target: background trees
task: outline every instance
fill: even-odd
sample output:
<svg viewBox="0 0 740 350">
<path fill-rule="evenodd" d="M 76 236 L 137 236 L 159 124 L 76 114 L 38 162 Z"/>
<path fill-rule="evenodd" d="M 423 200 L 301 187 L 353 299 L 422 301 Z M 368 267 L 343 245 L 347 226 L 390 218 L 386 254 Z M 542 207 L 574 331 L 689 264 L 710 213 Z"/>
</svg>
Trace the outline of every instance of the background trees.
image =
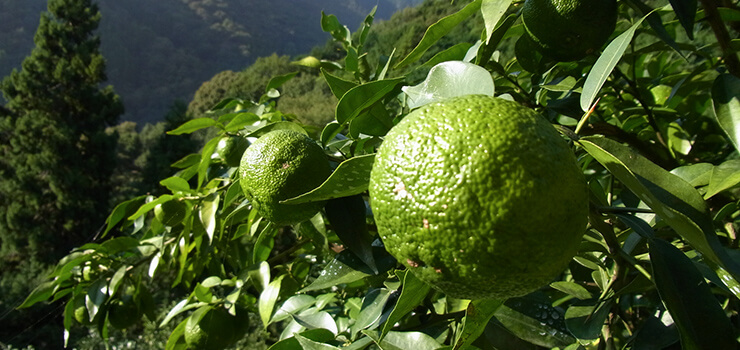
<svg viewBox="0 0 740 350">
<path fill-rule="evenodd" d="M 48 12 L 43 14 L 35 38 L 36 47 L 24 61 L 22 69 L 14 72 L 2 82 L 2 90 L 7 101 L 0 123 L 2 138 L 0 146 L 0 263 L 4 280 L 2 293 L 5 300 L 12 301 L 27 292 L 36 280 L 8 282 L 15 276 L 25 278 L 43 273 L 46 265 L 59 259 L 73 247 L 92 238 L 100 229 L 109 200 L 111 171 L 115 165 L 115 135 L 105 134 L 105 128 L 117 122 L 124 108 L 111 87 L 101 88 L 100 84 L 105 81 L 105 62 L 99 51 L 100 40 L 93 33 L 100 19 L 98 8 L 90 1 L 54 0 L 49 2 Z M 2 329 L 3 337 L 19 334 L 35 320 L 27 319 Z"/>
</svg>

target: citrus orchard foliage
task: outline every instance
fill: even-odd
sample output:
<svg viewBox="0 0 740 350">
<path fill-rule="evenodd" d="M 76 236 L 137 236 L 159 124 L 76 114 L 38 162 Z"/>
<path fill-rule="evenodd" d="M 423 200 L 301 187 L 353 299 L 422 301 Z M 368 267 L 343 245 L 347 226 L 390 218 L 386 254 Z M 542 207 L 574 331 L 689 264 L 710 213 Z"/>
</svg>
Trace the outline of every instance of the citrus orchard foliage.
<svg viewBox="0 0 740 350">
<path fill-rule="evenodd" d="M 389 52 L 387 58 L 374 63 L 362 49 L 374 19 L 371 13 L 354 34 L 334 16 L 322 14 L 321 24 L 347 55 L 337 62 L 309 58 L 298 62 L 318 69 L 336 97 L 335 119 L 320 130 L 307 129 L 279 111 L 279 88 L 295 74 L 273 77 L 259 101 L 228 99 L 214 107 L 214 116 L 191 120 L 170 133 L 181 134 L 214 127 L 218 134 L 197 153 L 172 164 L 179 172 L 161 182 L 170 194 L 134 198 L 118 205 L 109 216 L 103 238 L 74 250 L 21 306 L 25 307 L 50 299 L 69 300 L 65 312 L 65 328 L 79 327 L 80 295 L 93 326 L 106 337 L 114 305 L 128 299 L 150 320 L 163 325 L 177 323 L 165 348 L 183 350 L 200 338 L 187 335 L 213 313 L 235 317 L 258 315 L 262 327 L 281 334 L 271 349 L 386 349 L 661 348 L 680 344 L 685 348 L 728 349 L 736 347 L 740 269 L 737 233 L 739 216 L 740 74 L 728 21 L 738 16 L 737 8 L 720 8 L 711 0 L 698 7 L 691 1 L 675 0 L 654 9 L 636 0 L 619 1 L 616 27 L 605 43 L 573 62 L 558 62 L 545 52 L 540 53 L 521 22 L 522 2 L 476 0 L 430 26 L 417 46 L 409 53 Z M 460 94 L 488 94 L 537 111 L 563 135 L 561 141 L 574 156 L 588 186 L 589 210 L 557 213 L 560 199 L 575 200 L 580 194 L 566 185 L 561 196 L 534 191 L 535 206 L 512 206 L 519 218 L 554 228 L 570 219 L 578 226 L 587 220 L 576 255 L 551 281 L 527 295 L 503 299 L 489 298 L 466 300 L 439 292 L 412 273 L 416 260 L 398 262 L 384 245 L 382 218 L 368 210 L 368 190 L 377 150 L 393 127 L 429 104 L 441 103 Z M 213 156 L 220 139 L 227 134 L 247 138 L 252 145 L 278 129 L 312 134 L 332 163 L 335 170 L 321 185 L 278 204 L 287 206 L 326 201 L 323 210 L 309 219 L 289 226 L 275 225 L 261 216 L 241 190 L 244 173 Z M 434 44 L 454 27 L 480 13 L 486 24 L 479 41 L 438 49 Z M 167 309 L 152 297 L 152 287 L 164 279 L 186 293 Z M 526 168 L 552 149 L 523 153 Z M 476 139 L 487 132 L 477 127 L 461 138 Z M 419 70 L 429 73 L 423 82 L 407 78 Z M 537 145 L 535 136 L 525 136 L 516 143 Z M 213 338 L 235 342 L 231 334 L 216 334 Z M 496 127 L 512 122 L 504 114 Z M 421 162 L 427 153 L 403 162 Z M 507 184 L 514 191 L 523 191 L 516 182 Z M 455 197 L 472 206 L 474 198 Z M 550 166 L 555 177 L 560 166 Z M 450 132 L 441 128 L 434 137 Z"/>
</svg>

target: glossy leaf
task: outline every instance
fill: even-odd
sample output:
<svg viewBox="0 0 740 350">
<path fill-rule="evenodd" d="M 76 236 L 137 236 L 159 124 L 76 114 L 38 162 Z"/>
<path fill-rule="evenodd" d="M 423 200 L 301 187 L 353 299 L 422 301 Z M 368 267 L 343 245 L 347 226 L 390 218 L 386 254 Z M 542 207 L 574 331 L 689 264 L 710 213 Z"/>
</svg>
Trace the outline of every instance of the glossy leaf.
<svg viewBox="0 0 740 350">
<path fill-rule="evenodd" d="M 707 192 L 704 196 L 705 200 L 723 191 L 740 185 L 740 160 L 736 159 L 726 161 L 719 165 L 714 167 L 711 173 L 710 181 L 707 187 Z"/>
<path fill-rule="evenodd" d="M 404 87 L 402 89 L 408 97 L 408 102 L 409 108 L 416 108 L 420 106 L 454 97 L 475 94 L 479 94 L 493 96 L 494 92 L 494 82 L 489 72 L 485 69 L 477 65 L 461 61 L 449 61 L 438 64 L 432 68 L 424 81 L 417 85 Z"/>
<path fill-rule="evenodd" d="M 58 287 L 58 284 L 53 281 L 44 282 L 33 289 L 20 306 L 18 306 L 18 309 L 26 308 L 31 306 L 39 302 L 42 302 L 47 300 L 51 297 Z"/>
<path fill-rule="evenodd" d="M 676 16 L 686 32 L 688 37 L 693 40 L 694 36 L 693 30 L 694 24 L 694 18 L 696 17 L 697 9 L 697 0 L 669 0 L 672 7 L 676 14 Z"/>
<path fill-rule="evenodd" d="M 412 331 L 410 332 L 403 332 L 391 331 L 381 340 L 377 331 L 370 331 L 366 330 L 362 332 L 372 339 L 379 348 L 385 350 L 398 350 L 421 349 L 435 350 L 445 348 L 433 338 L 425 333 Z"/>
<path fill-rule="evenodd" d="M 522 297 L 509 299 L 495 311 L 494 316 L 507 330 L 521 339 L 546 348 L 564 347 L 574 342 L 575 338 L 569 334 L 564 322 L 564 313 L 561 309 L 553 307 L 548 301 L 546 297 L 542 298 L 535 294 Z"/>
<path fill-rule="evenodd" d="M 483 17 L 486 30 L 486 44 L 488 44 L 495 29 L 500 20 L 506 12 L 511 4 L 512 0 L 482 0 L 481 7 L 481 12 Z"/>
<path fill-rule="evenodd" d="M 336 335 L 338 331 L 336 323 L 330 314 L 326 312 L 322 311 L 320 312 L 312 313 L 304 315 L 300 314 L 292 315 L 294 320 L 302 326 L 308 329 L 323 329 L 327 330 Z"/>
<path fill-rule="evenodd" d="M 432 67 L 438 64 L 448 61 L 463 61 L 468 51 L 474 45 L 469 43 L 463 42 L 454 45 L 436 54 L 426 62 L 422 65 L 428 67 Z"/>
<path fill-rule="evenodd" d="M 174 135 L 188 134 L 208 127 L 214 126 L 218 123 L 215 120 L 209 117 L 203 117 L 190 120 L 184 123 L 178 127 L 174 130 L 166 132 L 167 134 Z"/>
<path fill-rule="evenodd" d="M 323 289 L 342 284 L 346 284 L 360 280 L 368 276 L 374 275 L 374 272 L 366 265 L 354 254 L 346 250 L 341 252 L 328 264 L 316 279 L 308 286 L 300 291 L 304 292 Z M 386 253 L 382 255 L 385 251 L 382 247 L 374 251 L 375 260 L 380 271 L 385 271 L 395 266 L 396 261 Z"/>
<path fill-rule="evenodd" d="M 339 348 L 332 345 L 320 342 L 315 341 L 311 339 L 305 337 L 300 334 L 296 334 L 295 337 L 298 341 L 302 349 L 307 350 L 339 350 Z"/>
<path fill-rule="evenodd" d="M 273 322 L 278 322 L 288 318 L 293 314 L 295 314 L 309 307 L 314 305 L 316 302 L 316 298 L 312 296 L 304 294 L 298 294 L 291 297 L 282 304 L 275 313 L 273 317 Z"/>
<path fill-rule="evenodd" d="M 298 72 L 291 72 L 285 74 L 276 76 L 270 79 L 268 83 L 265 88 L 265 91 L 269 91 L 272 89 L 276 89 L 278 88 L 290 80 L 298 74 Z"/>
<path fill-rule="evenodd" d="M 184 192 L 186 193 L 190 191 L 190 187 L 187 181 L 179 176 L 173 176 L 160 181 L 160 184 L 165 187 L 173 193 L 180 192 Z"/>
<path fill-rule="evenodd" d="M 689 184 L 678 177 L 666 171 L 638 154 L 631 149 L 616 142 L 602 137 L 583 137 L 579 142 L 587 152 L 603 165 L 636 195 L 649 206 L 679 234 L 708 259 L 713 261 L 729 271 L 737 279 L 740 275 L 740 264 L 729 257 L 715 234 L 706 204 L 700 194 Z"/>
<path fill-rule="evenodd" d="M 408 270 L 396 271 L 396 274 L 402 282 L 401 292 L 395 305 L 388 318 L 384 323 L 379 337 L 381 339 L 392 329 L 395 324 L 412 311 L 423 302 L 431 288 L 431 286 L 420 280 L 412 273 Z"/>
<path fill-rule="evenodd" d="M 114 227 L 125 218 L 130 217 L 143 203 L 147 196 L 140 196 L 135 198 L 125 201 L 117 205 L 113 210 L 106 220 L 107 225 L 105 230 L 103 234 L 103 237 Z"/>
<path fill-rule="evenodd" d="M 360 313 L 351 328 L 351 334 L 353 338 L 359 331 L 366 329 L 374 329 L 383 321 L 382 316 L 387 316 L 384 311 L 385 311 L 386 305 L 393 292 L 384 288 L 370 290 L 363 299 Z"/>
<path fill-rule="evenodd" d="M 201 206 L 199 212 L 199 217 L 203 225 L 209 238 L 209 242 L 214 242 L 213 241 L 217 226 L 217 220 L 216 216 L 218 209 L 220 201 L 220 195 L 217 193 L 212 193 L 205 198 L 201 203 Z"/>
<path fill-rule="evenodd" d="M 351 158 L 342 162 L 324 183 L 315 189 L 299 196 L 282 201 L 280 203 L 289 204 L 295 204 L 332 199 L 360 194 L 366 191 L 368 187 L 370 172 L 374 162 L 375 154 L 369 154 Z"/>
<path fill-rule="evenodd" d="M 740 79 L 730 74 L 722 74 L 716 78 L 712 87 L 712 100 L 715 116 L 720 126 L 728 136 L 735 147 L 736 150 L 740 151 Z"/>
<path fill-rule="evenodd" d="M 280 291 L 283 279 L 282 276 L 270 282 L 260 295 L 258 305 L 259 314 L 263 324 L 265 328 L 271 323 L 272 316 Z"/>
<path fill-rule="evenodd" d="M 714 167 L 714 165 L 707 163 L 697 163 L 679 167 L 671 170 L 671 173 L 678 176 L 695 187 L 699 187 L 708 185 L 710 181 Z"/>
<path fill-rule="evenodd" d="M 472 300 L 468 305 L 460 334 L 456 341 L 453 349 L 464 349 L 470 345 L 482 334 L 489 321 L 500 307 L 503 303 L 503 300 L 488 299 Z"/>
<path fill-rule="evenodd" d="M 678 327 L 682 345 L 684 349 L 731 349 L 737 346 L 732 325 L 701 274 L 688 257 L 668 242 L 658 239 L 649 241 L 649 249 L 654 281 L 662 300 Z"/>
<path fill-rule="evenodd" d="M 619 61 L 632 40 L 637 29 L 645 18 L 651 14 L 649 14 L 635 22 L 632 26 L 609 43 L 592 68 L 587 77 L 583 87 L 580 102 L 581 109 L 585 112 L 590 110 L 600 91 L 603 85 Z"/>
<path fill-rule="evenodd" d="M 422 38 L 415 48 L 404 58 L 400 62 L 395 65 L 395 69 L 405 66 L 414 62 L 421 58 L 421 56 L 441 38 L 451 31 L 455 27 L 467 19 L 480 10 L 482 0 L 475 0 L 456 13 L 450 15 L 445 17 L 428 27 Z"/>
<path fill-rule="evenodd" d="M 295 336 L 301 336 L 302 338 L 311 340 L 316 342 L 323 343 L 329 342 L 335 338 L 335 334 L 328 330 L 318 328 L 320 329 L 310 329 L 297 333 L 293 336 L 279 341 L 268 348 L 268 350 L 304 350 L 301 344 Z"/>
<path fill-rule="evenodd" d="M 591 294 L 586 288 L 581 285 L 574 282 L 564 281 L 558 281 L 550 284 L 550 287 L 582 300 L 586 300 L 592 298 Z"/>
<path fill-rule="evenodd" d="M 577 338 L 581 344 L 588 344 L 598 339 L 605 321 L 609 314 L 612 303 L 609 299 L 609 301 L 586 301 L 573 304 L 565 311 L 565 323 L 571 334 Z"/>
<path fill-rule="evenodd" d="M 370 82 L 365 84 L 356 86 L 347 91 L 341 98 L 336 106 L 335 117 L 338 122 L 345 125 L 363 112 L 367 110 L 375 104 L 383 99 L 400 84 L 403 78 L 390 79 Z"/>
<path fill-rule="evenodd" d="M 329 200 L 326 204 L 325 208 L 327 217 L 335 232 L 346 248 L 354 254 L 377 275 L 378 271 L 373 254 L 372 245 L 373 237 L 365 224 L 367 209 L 366 203 L 361 195 L 355 195 L 350 197 L 343 197 Z"/>
<path fill-rule="evenodd" d="M 348 91 L 359 84 L 351 81 L 345 80 L 339 77 L 333 75 L 322 69 L 322 75 L 327 83 L 334 96 L 339 99 Z"/>
</svg>

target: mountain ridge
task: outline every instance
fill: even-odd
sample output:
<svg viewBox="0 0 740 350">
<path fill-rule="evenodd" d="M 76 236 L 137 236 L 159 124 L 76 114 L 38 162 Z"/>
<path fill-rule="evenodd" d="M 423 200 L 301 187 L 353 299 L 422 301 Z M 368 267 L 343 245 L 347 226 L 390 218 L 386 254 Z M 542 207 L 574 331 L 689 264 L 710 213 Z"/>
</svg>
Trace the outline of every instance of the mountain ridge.
<svg viewBox="0 0 740 350">
<path fill-rule="evenodd" d="M 376 19 L 387 19 L 395 12 L 405 7 L 419 4 L 422 0 L 355 0 L 339 2 L 332 0 L 273 0 L 269 2 L 224 0 L 161 0 L 154 2 L 143 0 L 99 0 L 97 3 L 103 16 L 97 33 L 101 38 L 101 50 L 107 61 L 108 81 L 124 101 L 126 112 L 120 121 L 133 121 L 140 124 L 158 122 L 176 100 L 188 101 L 201 83 L 223 70 L 241 70 L 248 67 L 256 58 L 273 54 L 296 56 L 305 53 L 328 40 L 329 35 L 321 31 L 320 23 L 321 11 L 335 15 L 352 29 L 360 24 L 369 11 L 377 4 Z M 20 63 L 33 47 L 32 38 L 37 26 L 40 12 L 46 10 L 46 0 L 28 0 L 21 3 L 13 0 L 0 0 L 0 76 L 6 76 L 14 69 L 20 69 Z"/>
</svg>

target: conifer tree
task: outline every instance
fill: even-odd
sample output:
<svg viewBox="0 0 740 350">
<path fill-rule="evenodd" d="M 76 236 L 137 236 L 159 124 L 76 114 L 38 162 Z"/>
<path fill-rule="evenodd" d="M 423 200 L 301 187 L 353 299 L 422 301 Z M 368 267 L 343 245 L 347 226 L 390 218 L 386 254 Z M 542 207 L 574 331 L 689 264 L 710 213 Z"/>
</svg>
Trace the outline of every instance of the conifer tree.
<svg viewBox="0 0 740 350">
<path fill-rule="evenodd" d="M 0 87 L 7 102 L 0 113 L 0 270 L 3 274 L 0 289 L 4 295 L 0 299 L 4 311 L 13 308 L 17 297 L 26 293 L 25 284 L 32 288 L 36 278 L 28 277 L 25 283 L 21 281 L 8 282 L 12 276 L 29 272 L 29 266 L 45 266 L 91 238 L 102 225 L 108 212 L 108 197 L 110 190 L 110 175 L 115 163 L 115 135 L 106 135 L 105 128 L 116 123 L 123 110 L 122 103 L 111 87 L 100 88 L 106 79 L 104 59 L 99 50 L 100 40 L 94 33 L 101 17 L 98 7 L 89 0 L 48 0 L 48 11 L 42 14 L 34 39 L 35 48 L 22 63 L 22 69 L 14 71 L 1 82 Z M 21 327 L 27 322 L 20 319 L 9 322 L 3 323 Z M 3 329 L 3 333 L 19 332 L 23 329 Z"/>
</svg>

